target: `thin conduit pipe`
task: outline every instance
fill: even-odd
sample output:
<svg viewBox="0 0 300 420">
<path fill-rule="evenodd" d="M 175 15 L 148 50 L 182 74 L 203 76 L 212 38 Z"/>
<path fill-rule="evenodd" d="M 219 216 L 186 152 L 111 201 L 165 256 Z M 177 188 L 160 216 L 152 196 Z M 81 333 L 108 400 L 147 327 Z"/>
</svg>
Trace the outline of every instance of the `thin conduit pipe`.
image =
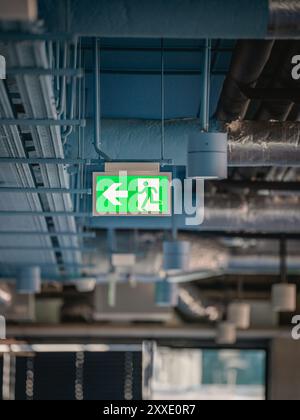
<svg viewBox="0 0 300 420">
<path fill-rule="evenodd" d="M 62 79 L 62 84 L 60 88 L 61 89 L 61 93 L 59 101 L 59 105 L 57 111 L 58 117 L 61 117 L 63 114 L 65 109 L 66 95 L 66 76 L 63 76 Z M 65 69 L 67 68 L 68 44 L 67 42 L 64 42 L 63 61 L 63 69 Z"/>
<path fill-rule="evenodd" d="M 60 41 L 57 41 L 56 46 L 56 69 L 59 70 L 60 68 Z M 56 78 L 56 98 L 56 108 L 60 107 L 59 106 L 59 101 L 60 83 L 60 78 L 58 75 Z"/>
<path fill-rule="evenodd" d="M 165 55 L 164 46 L 164 41 L 162 38 L 161 43 L 161 114 L 162 124 L 161 131 L 162 129 L 161 136 L 162 134 L 161 145 L 161 159 L 162 163 L 164 161 L 165 153 L 165 79 L 164 81 L 165 73 L 164 75 L 165 69 L 165 58 L 164 53 Z"/>
<path fill-rule="evenodd" d="M 73 120 L 75 112 L 75 102 L 76 96 L 77 78 L 72 77 L 71 95 L 70 116 L 70 120 Z M 73 126 L 70 126 L 62 133 L 63 143 L 64 146 L 66 142 L 68 137 L 72 134 L 73 130 Z M 74 44 L 74 60 L 73 67 L 75 71 L 77 68 L 78 48 L 78 43 L 77 38 Z"/>
<path fill-rule="evenodd" d="M 100 67 L 99 44 L 99 40 L 95 37 L 94 46 L 94 58 L 95 64 L 94 62 L 95 67 L 94 72 L 94 82 L 95 104 L 95 115 L 94 124 L 95 122 L 94 131 L 95 129 L 93 145 L 95 150 L 99 157 L 107 161 L 110 161 L 110 159 L 105 153 L 101 151 L 101 115 L 100 82 Z"/>
<path fill-rule="evenodd" d="M 203 84 L 202 89 L 203 95 L 202 99 L 201 120 L 201 126 L 204 132 L 209 132 L 209 121 L 210 113 L 209 115 L 210 105 L 210 84 L 211 62 L 211 40 L 206 39 L 205 44 L 204 54 L 203 71 Z"/>
</svg>

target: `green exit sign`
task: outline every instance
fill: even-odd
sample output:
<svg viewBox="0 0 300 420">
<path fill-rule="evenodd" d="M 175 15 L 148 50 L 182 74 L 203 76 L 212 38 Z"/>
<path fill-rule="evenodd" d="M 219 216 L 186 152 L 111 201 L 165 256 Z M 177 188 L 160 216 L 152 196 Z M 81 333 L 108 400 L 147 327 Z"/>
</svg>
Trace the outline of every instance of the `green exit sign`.
<svg viewBox="0 0 300 420">
<path fill-rule="evenodd" d="M 129 172 L 107 173 L 93 173 L 93 216 L 171 216 L 171 187 L 172 177 L 170 173 L 159 173 L 155 174 L 149 173 L 127 173 Z"/>
</svg>

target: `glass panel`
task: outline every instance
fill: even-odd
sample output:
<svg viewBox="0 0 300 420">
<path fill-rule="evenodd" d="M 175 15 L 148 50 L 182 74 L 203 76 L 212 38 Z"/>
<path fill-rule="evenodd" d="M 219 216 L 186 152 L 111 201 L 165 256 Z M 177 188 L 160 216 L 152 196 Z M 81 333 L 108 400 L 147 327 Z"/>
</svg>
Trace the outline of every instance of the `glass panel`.
<svg viewBox="0 0 300 420">
<path fill-rule="evenodd" d="M 266 395 L 265 377 L 266 373 L 266 352 L 253 350 L 210 350 L 188 349 L 180 350 L 160 347 L 155 353 L 154 362 L 154 374 L 152 386 L 152 397 L 156 400 L 257 400 L 264 400 Z"/>
</svg>

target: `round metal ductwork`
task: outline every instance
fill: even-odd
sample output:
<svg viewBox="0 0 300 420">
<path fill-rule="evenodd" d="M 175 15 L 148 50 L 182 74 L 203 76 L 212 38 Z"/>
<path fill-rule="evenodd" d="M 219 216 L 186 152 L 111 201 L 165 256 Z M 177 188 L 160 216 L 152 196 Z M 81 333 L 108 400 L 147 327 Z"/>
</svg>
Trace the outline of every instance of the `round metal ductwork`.
<svg viewBox="0 0 300 420">
<path fill-rule="evenodd" d="M 186 241 L 171 241 L 167 242 L 164 242 L 163 247 L 163 268 L 165 272 L 187 271 L 189 269 L 190 251 L 190 243 Z"/>
<path fill-rule="evenodd" d="M 216 341 L 218 345 L 232 345 L 236 343 L 237 339 L 237 332 L 236 327 L 233 323 L 229 322 L 223 322 L 218 325 L 218 327 Z"/>
<path fill-rule="evenodd" d="M 228 310 L 228 321 L 236 326 L 237 329 L 245 330 L 249 329 L 251 320 L 251 306 L 248 304 L 244 303 L 240 303 L 236 302 L 238 303 L 233 303 L 229 305 Z"/>
<path fill-rule="evenodd" d="M 21 270 L 17 279 L 16 287 L 17 293 L 22 294 L 37 294 L 41 292 L 41 269 L 38 267 L 26 267 L 22 269 Z"/>
<path fill-rule="evenodd" d="M 226 179 L 228 175 L 228 145 L 227 143 L 228 137 L 226 133 L 213 132 L 215 133 L 207 132 L 199 132 L 199 134 L 194 134 L 189 137 L 187 171 L 188 178 L 197 179 Z"/>
<path fill-rule="evenodd" d="M 164 307 L 176 307 L 178 303 L 178 287 L 176 284 L 172 283 L 167 280 L 163 280 L 156 283 L 155 284 L 155 302 L 157 306 Z"/>
<path fill-rule="evenodd" d="M 288 284 L 275 284 L 272 289 L 272 307 L 275 312 L 291 312 L 291 313 L 296 311 L 297 303 L 297 289 L 296 285 Z"/>
<path fill-rule="evenodd" d="M 6 321 L 4 317 L 2 316 L 0 316 L 0 340 L 5 340 L 6 338 Z"/>
</svg>

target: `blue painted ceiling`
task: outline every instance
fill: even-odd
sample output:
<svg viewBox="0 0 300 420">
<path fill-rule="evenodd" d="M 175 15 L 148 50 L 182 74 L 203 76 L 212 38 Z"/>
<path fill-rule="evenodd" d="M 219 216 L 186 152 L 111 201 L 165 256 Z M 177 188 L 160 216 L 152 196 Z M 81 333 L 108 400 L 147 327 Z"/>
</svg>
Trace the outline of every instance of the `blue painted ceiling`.
<svg viewBox="0 0 300 420">
<path fill-rule="evenodd" d="M 128 118 L 161 119 L 161 40 L 106 39 L 101 41 L 101 113 L 103 118 Z M 165 82 L 165 119 L 198 117 L 201 109 L 201 75 L 204 41 L 194 40 L 164 40 Z M 215 111 L 225 77 L 228 71 L 235 41 L 217 41 L 213 41 L 211 95 L 211 117 Z M 87 113 L 87 118 L 93 118 L 94 113 L 93 104 L 93 56 L 92 43 L 87 38 L 82 44 L 85 66 L 88 72 L 87 81 L 88 92 Z"/>
</svg>

